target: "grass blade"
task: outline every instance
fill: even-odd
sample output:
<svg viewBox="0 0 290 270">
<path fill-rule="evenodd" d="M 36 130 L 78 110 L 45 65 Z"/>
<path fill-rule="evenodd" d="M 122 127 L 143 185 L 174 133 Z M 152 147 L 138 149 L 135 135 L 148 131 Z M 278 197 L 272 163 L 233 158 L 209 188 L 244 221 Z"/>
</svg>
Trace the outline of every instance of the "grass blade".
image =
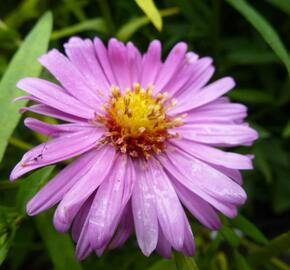
<svg viewBox="0 0 290 270">
<path fill-rule="evenodd" d="M 283 43 L 275 29 L 269 23 L 257 10 L 244 0 L 225 0 L 241 14 L 250 22 L 261 35 L 263 38 L 273 50 L 276 54 L 279 57 L 286 67 L 290 77 L 290 59 L 287 51 Z"/>
<path fill-rule="evenodd" d="M 23 93 L 16 88 L 16 84 L 21 78 L 29 76 L 38 76 L 41 70 L 40 64 L 36 61 L 37 57 L 44 53 L 47 49 L 52 26 L 52 17 L 51 13 L 46 13 L 39 21 L 24 41 L 12 60 L 5 73 L 0 84 L 0 106 L 1 110 L 0 125 L 0 161 L 2 160 L 8 141 L 20 118 L 20 114 L 18 112 L 19 108 L 24 106 L 28 101 L 20 101 L 12 104 L 12 100 Z"/>
</svg>

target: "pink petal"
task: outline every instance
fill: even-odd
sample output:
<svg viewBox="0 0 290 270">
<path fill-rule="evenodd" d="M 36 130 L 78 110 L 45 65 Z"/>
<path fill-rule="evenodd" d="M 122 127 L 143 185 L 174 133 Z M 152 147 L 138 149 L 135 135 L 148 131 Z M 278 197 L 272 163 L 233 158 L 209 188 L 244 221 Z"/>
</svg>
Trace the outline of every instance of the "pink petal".
<svg viewBox="0 0 290 270">
<path fill-rule="evenodd" d="M 161 44 L 159 40 L 155 40 L 150 43 L 150 44 L 147 51 L 143 56 L 142 62 L 141 81 L 141 85 L 142 87 L 146 87 L 150 84 L 154 84 L 156 78 L 162 64 L 161 59 Z"/>
<path fill-rule="evenodd" d="M 196 61 L 190 61 L 186 60 L 184 66 L 171 80 L 165 87 L 170 94 L 175 95 L 179 103 L 183 100 L 182 96 L 186 96 L 187 99 L 192 97 L 200 87 L 203 87 L 208 81 L 211 77 L 215 69 L 211 66 L 212 60 L 211 58 L 203 58 Z"/>
<path fill-rule="evenodd" d="M 120 88 L 121 90 L 125 91 L 125 89 L 132 86 L 132 81 L 130 75 L 130 70 L 127 52 L 127 49 L 123 43 L 113 38 L 109 40 L 108 47 L 108 55 L 111 65 L 113 71 L 118 84 L 117 84 Z"/>
<path fill-rule="evenodd" d="M 29 107 L 24 107 L 20 109 L 20 112 L 23 113 L 29 111 L 39 114 L 45 115 L 48 116 L 62 120 L 69 122 L 87 122 L 87 119 L 78 117 L 72 115 L 53 108 L 43 104 L 36 104 Z"/>
<path fill-rule="evenodd" d="M 40 102 L 44 104 L 59 110 L 79 117 L 90 119 L 94 118 L 95 111 L 89 108 L 83 104 L 73 97 L 67 94 L 57 85 L 47 81 L 41 79 L 35 78 L 26 78 L 21 80 L 17 83 L 17 87 L 29 93 L 38 98 Z"/>
<path fill-rule="evenodd" d="M 169 242 L 166 238 L 159 224 L 158 240 L 157 247 L 156 246 L 156 251 L 163 257 L 169 259 L 171 259 L 171 246 Z"/>
<path fill-rule="evenodd" d="M 53 137 L 58 137 L 56 136 L 64 135 L 68 133 L 75 132 L 83 131 L 84 130 L 95 129 L 96 127 L 90 124 L 86 123 L 81 123 L 61 124 L 49 124 L 33 118 L 26 118 L 24 121 L 25 126 L 33 130 L 46 136 Z"/>
<path fill-rule="evenodd" d="M 181 250 L 183 245 L 184 237 L 184 212 L 176 193 L 172 185 L 170 180 L 166 174 L 163 170 L 161 165 L 155 160 L 148 160 L 148 167 L 150 171 L 151 177 L 151 183 L 153 192 L 155 196 L 156 206 L 158 219 L 163 232 L 165 236 L 172 246 L 177 250 Z"/>
<path fill-rule="evenodd" d="M 170 173 L 172 175 L 181 183 L 201 198 L 210 203 L 209 197 L 215 198 L 220 201 L 239 205 L 244 203 L 246 199 L 246 194 L 240 186 L 225 175 L 206 164 L 190 156 L 179 149 L 175 149 L 175 151 L 167 151 L 166 155 L 159 159 L 160 161 Z M 176 165 L 173 164 L 182 164 L 182 166 Z"/>
<path fill-rule="evenodd" d="M 27 207 L 27 211 L 28 215 L 35 215 L 48 209 L 57 204 L 76 182 L 84 175 L 85 175 L 92 165 L 94 160 L 94 156 L 97 154 L 94 150 L 84 154 L 80 157 L 67 166 L 62 170 L 54 177 L 28 202 Z"/>
<path fill-rule="evenodd" d="M 107 50 L 102 41 L 97 36 L 94 40 L 94 43 L 95 49 L 99 63 L 101 64 L 103 71 L 110 85 L 117 85 L 117 82 L 110 63 Z"/>
<path fill-rule="evenodd" d="M 108 179 L 101 184 L 98 190 L 93 203 L 89 220 L 88 234 L 90 235 L 90 240 L 91 246 L 95 249 L 102 248 L 112 237 L 116 229 L 124 208 L 131 196 L 135 179 L 135 173 L 134 168 L 130 159 L 127 159 L 123 156 L 119 156 L 115 163 L 115 164 Z"/>
<path fill-rule="evenodd" d="M 136 83 L 140 82 L 140 77 L 142 65 L 142 57 L 139 51 L 134 45 L 132 42 L 128 42 L 127 47 L 128 60 L 128 64 L 130 72 L 131 81 L 133 84 Z"/>
<path fill-rule="evenodd" d="M 92 203 L 95 196 L 95 193 L 93 193 L 86 201 L 81 207 L 75 218 L 73 222 L 72 229 L 72 237 L 74 242 L 78 242 L 81 232 L 84 226 L 86 220 L 88 216 Z"/>
<path fill-rule="evenodd" d="M 258 135 L 256 131 L 248 126 L 243 124 L 237 125 L 231 124 L 225 125 L 227 124 L 187 124 L 176 129 L 176 131 L 180 132 L 181 136 L 185 139 L 191 141 L 207 144 L 217 145 L 221 144 L 229 146 L 244 145 L 248 145 L 258 138 Z"/>
<path fill-rule="evenodd" d="M 83 40 L 77 37 L 71 37 L 69 42 L 64 45 L 66 53 L 70 60 L 73 64 L 82 74 L 90 88 L 94 90 L 98 97 L 103 103 L 108 97 L 109 92 L 108 91 L 110 85 L 105 75 L 99 62 L 98 61 L 93 42 L 88 39 Z"/>
<path fill-rule="evenodd" d="M 135 166 L 136 172 L 138 178 L 136 181 L 134 189 L 132 196 L 132 208 L 133 214 L 136 233 L 138 244 L 142 251 L 145 256 L 149 256 L 156 247 L 158 239 L 158 223 L 156 210 L 155 201 L 151 184 L 151 177 L 147 168 L 146 169 L 146 164 L 142 164 L 141 162 Z"/>
<path fill-rule="evenodd" d="M 182 247 L 182 252 L 187 256 L 193 256 L 195 252 L 195 247 L 193 234 L 189 223 L 187 218 L 185 214 L 184 213 L 184 218 L 185 222 L 184 227 L 185 225 L 184 232 L 185 232 L 183 248 Z"/>
<path fill-rule="evenodd" d="M 192 141 L 180 140 L 174 140 L 171 144 L 175 145 L 184 151 L 192 156 L 202 160 L 209 163 L 222 166 L 233 169 L 251 169 L 253 168 L 252 164 L 252 160 L 248 156 L 235 153 L 227 152 L 199 143 L 196 143 Z"/>
<path fill-rule="evenodd" d="M 216 99 L 224 94 L 230 90 L 235 86 L 235 83 L 233 79 L 229 77 L 225 77 L 207 86 L 201 90 L 195 95 L 190 99 L 185 99 L 183 103 L 179 104 L 169 112 L 172 114 L 177 114 L 184 113 L 206 104 Z"/>
<path fill-rule="evenodd" d="M 96 147 L 99 139 L 103 134 L 103 130 L 97 129 L 92 130 L 91 129 L 65 135 L 41 144 L 35 147 L 24 155 L 19 163 L 15 167 L 11 173 L 10 177 L 11 181 L 15 180 L 24 174 L 30 171 L 41 167 L 59 162 L 76 156 L 86 152 L 95 147 Z"/>
<path fill-rule="evenodd" d="M 122 215 L 119 226 L 118 227 L 117 232 L 114 237 L 109 247 L 111 249 L 117 248 L 123 245 L 124 243 L 129 237 L 132 233 L 134 229 L 133 225 L 134 223 L 133 219 L 131 206 L 131 202 L 129 201 L 126 206 Z"/>
<path fill-rule="evenodd" d="M 220 219 L 219 218 L 215 211 L 208 203 L 192 192 L 191 192 L 181 184 L 173 178 L 173 182 L 177 193 L 179 198 L 184 206 L 190 211 L 193 216 L 197 219 L 205 226 L 213 230 L 217 230 L 221 225 Z"/>
<path fill-rule="evenodd" d="M 185 58 L 186 50 L 187 52 L 187 47 L 186 43 L 180 42 L 179 41 L 172 49 L 168 55 L 167 58 L 161 68 L 158 76 L 156 80 L 154 85 L 155 87 L 155 91 L 158 92 L 164 90 L 167 91 L 164 88 L 166 85 L 179 69 L 181 66 Z"/>
<path fill-rule="evenodd" d="M 75 216 L 81 207 L 84 203 L 94 191 L 96 191 L 99 186 L 107 177 L 110 171 L 114 161 L 115 157 L 115 149 L 110 146 L 106 146 L 96 152 L 96 156 L 94 159 L 94 163 L 91 168 L 87 172 L 67 193 L 63 198 L 57 208 L 55 212 L 54 219 L 54 225 L 57 230 L 61 232 L 65 232 L 68 231 Z"/>
<path fill-rule="evenodd" d="M 74 97 L 83 103 L 93 108 L 101 105 L 100 101 L 94 88 L 90 88 L 90 84 L 88 84 L 86 79 L 80 72 L 77 67 L 74 66 L 64 55 L 57 50 L 53 49 L 46 54 L 40 57 L 39 61 L 45 68 L 49 70 L 52 75 L 59 81 L 69 94 L 70 94 Z"/>
</svg>

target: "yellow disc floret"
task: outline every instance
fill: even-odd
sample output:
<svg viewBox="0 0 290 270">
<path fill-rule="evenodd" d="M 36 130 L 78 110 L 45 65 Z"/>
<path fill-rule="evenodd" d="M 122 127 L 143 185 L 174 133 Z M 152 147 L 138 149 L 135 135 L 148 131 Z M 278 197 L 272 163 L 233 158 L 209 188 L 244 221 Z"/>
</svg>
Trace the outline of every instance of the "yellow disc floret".
<svg viewBox="0 0 290 270">
<path fill-rule="evenodd" d="M 104 105 L 106 112 L 106 116 L 97 116 L 95 121 L 103 123 L 107 127 L 108 131 L 106 135 L 103 139 L 103 143 L 111 143 L 123 153 L 127 153 L 133 157 L 142 157 L 149 158 L 154 153 L 159 153 L 163 151 L 165 147 L 166 140 L 170 138 L 176 137 L 176 134 L 169 134 L 168 129 L 181 125 L 181 118 L 169 118 L 166 113 L 171 107 L 175 105 L 175 101 L 170 100 L 166 93 L 160 94 L 153 96 L 153 86 L 146 87 L 148 89 L 141 88 L 139 84 L 134 84 L 133 90 L 127 88 L 124 94 L 121 94 L 120 89 L 114 86 L 111 87 L 111 96 L 108 103 Z"/>
</svg>

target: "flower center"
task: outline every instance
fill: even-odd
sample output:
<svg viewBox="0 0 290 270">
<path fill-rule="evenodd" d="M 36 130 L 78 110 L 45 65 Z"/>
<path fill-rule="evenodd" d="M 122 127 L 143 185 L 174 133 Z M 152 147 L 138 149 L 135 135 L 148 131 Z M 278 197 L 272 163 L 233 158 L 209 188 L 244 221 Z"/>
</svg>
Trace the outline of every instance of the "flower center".
<svg viewBox="0 0 290 270">
<path fill-rule="evenodd" d="M 148 158 L 154 153 L 160 153 L 166 148 L 165 141 L 178 135 L 169 133 L 168 129 L 182 125 L 181 117 L 171 118 L 165 113 L 175 105 L 176 101 L 170 99 L 167 93 L 159 94 L 154 97 L 152 93 L 153 86 L 149 86 L 147 89 L 141 88 L 139 84 L 134 84 L 133 90 L 128 88 L 124 94 L 121 94 L 120 89 L 114 86 L 111 87 L 111 96 L 108 103 L 104 105 L 106 112 L 106 116 L 97 116 L 96 120 L 103 123 L 109 129 L 102 142 L 105 143 L 111 143 L 119 150 L 123 153 L 127 153 L 133 157 L 143 157 Z"/>
</svg>

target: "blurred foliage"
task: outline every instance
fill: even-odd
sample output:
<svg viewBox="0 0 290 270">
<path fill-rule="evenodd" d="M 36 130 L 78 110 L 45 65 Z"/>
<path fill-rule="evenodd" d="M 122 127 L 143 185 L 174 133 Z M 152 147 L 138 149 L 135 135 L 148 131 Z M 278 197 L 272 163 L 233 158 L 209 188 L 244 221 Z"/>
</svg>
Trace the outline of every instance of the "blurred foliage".
<svg viewBox="0 0 290 270">
<path fill-rule="evenodd" d="M 114 1 L 98 0 L 10 0 L 0 2 L 0 74 L 2 78 L 0 86 L 0 153 L 6 150 L 4 158 L 0 166 L 0 261 L 1 269 L 58 269 L 116 269 L 161 270 L 186 269 L 226 270 L 230 269 L 245 270 L 251 269 L 282 270 L 290 270 L 290 234 L 289 230 L 290 218 L 290 66 L 289 54 L 290 42 L 290 0 L 259 0 L 255 1 L 235 0 L 161 0 L 157 1 L 123 0 Z M 150 40 L 157 38 L 162 40 L 164 55 L 176 41 L 185 40 L 190 49 L 203 56 L 208 55 L 213 57 L 216 65 L 216 78 L 225 75 L 233 76 L 237 82 L 237 89 L 228 95 L 232 100 L 246 104 L 249 109 L 249 123 L 260 132 L 260 139 L 250 148 L 236 150 L 246 153 L 251 152 L 255 154 L 255 170 L 244 173 L 244 184 L 249 199 L 236 219 L 230 220 L 223 217 L 223 228 L 216 232 L 210 232 L 192 219 L 191 223 L 196 241 L 196 254 L 194 260 L 175 253 L 175 260 L 165 260 L 155 255 L 148 258 L 142 255 L 133 236 L 123 249 L 107 252 L 100 259 L 93 255 L 80 264 L 73 257 L 73 245 L 69 236 L 56 233 L 52 226 L 51 211 L 34 218 L 28 218 L 24 211 L 27 200 L 49 179 L 49 175 L 55 172 L 52 167 L 42 169 L 15 183 L 9 183 L 7 179 L 10 171 L 25 151 L 45 139 L 24 128 L 23 123 L 17 124 L 20 118 L 10 100 L 18 95 L 14 84 L 20 77 L 31 75 L 37 76 L 40 70 L 35 58 L 46 50 L 50 36 L 50 47 L 60 48 L 70 35 L 89 37 L 99 36 L 105 41 L 113 35 L 125 41 L 132 40 L 143 52 Z M 51 11 L 54 19 L 52 34 L 50 34 L 52 20 L 47 11 Z M 44 117 L 44 121 L 52 121 Z M 42 77 L 48 76 L 43 72 Z"/>
</svg>

